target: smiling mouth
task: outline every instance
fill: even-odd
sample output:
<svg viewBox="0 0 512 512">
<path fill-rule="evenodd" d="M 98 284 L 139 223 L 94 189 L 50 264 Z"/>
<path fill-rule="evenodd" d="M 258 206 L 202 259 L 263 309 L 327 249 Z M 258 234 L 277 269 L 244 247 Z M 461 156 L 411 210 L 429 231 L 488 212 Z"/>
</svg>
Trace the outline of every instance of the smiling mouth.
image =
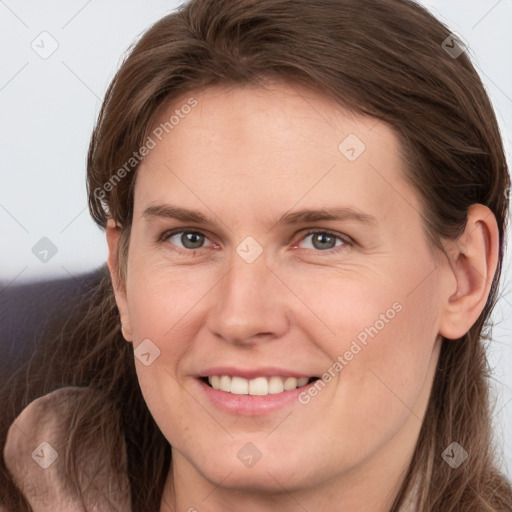
<svg viewBox="0 0 512 512">
<path fill-rule="evenodd" d="M 213 389 L 237 395 L 242 395 L 263 396 L 271 394 L 278 394 L 297 389 L 308 385 L 318 379 L 318 377 L 305 377 L 301 378 L 273 376 L 271 377 L 257 377 L 253 379 L 246 379 L 238 376 L 218 375 L 200 378 L 200 380 Z"/>
</svg>

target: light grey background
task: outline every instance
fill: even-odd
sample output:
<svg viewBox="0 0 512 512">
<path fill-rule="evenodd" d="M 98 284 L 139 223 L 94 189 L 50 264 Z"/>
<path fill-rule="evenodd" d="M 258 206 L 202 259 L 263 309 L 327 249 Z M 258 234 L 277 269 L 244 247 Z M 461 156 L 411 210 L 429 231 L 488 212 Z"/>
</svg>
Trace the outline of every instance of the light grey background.
<svg viewBox="0 0 512 512">
<path fill-rule="evenodd" d="M 0 0 L 0 233 L 0 288 L 44 277 L 77 275 L 97 267 L 105 261 L 106 247 L 103 234 L 90 219 L 86 206 L 85 161 L 90 134 L 106 88 L 127 48 L 149 25 L 174 9 L 178 2 L 158 0 L 145 1 L 49 0 L 44 2 Z M 467 42 L 469 51 L 494 105 L 502 131 L 508 158 L 511 163 L 512 101 L 512 67 L 509 62 L 512 45 L 512 2 L 508 0 L 479 0 L 470 4 L 467 0 L 423 0 L 423 4 Z M 498 439 L 505 451 L 504 469 L 512 477 L 512 342 L 511 250 L 507 253 L 501 297 L 494 315 L 493 340 L 489 352 L 493 368 L 497 403 L 495 418 Z M 39 260 L 31 250 L 43 237 L 50 239 L 57 251 L 46 263 Z M 53 46 L 59 45 L 50 56 L 45 55 Z"/>
</svg>

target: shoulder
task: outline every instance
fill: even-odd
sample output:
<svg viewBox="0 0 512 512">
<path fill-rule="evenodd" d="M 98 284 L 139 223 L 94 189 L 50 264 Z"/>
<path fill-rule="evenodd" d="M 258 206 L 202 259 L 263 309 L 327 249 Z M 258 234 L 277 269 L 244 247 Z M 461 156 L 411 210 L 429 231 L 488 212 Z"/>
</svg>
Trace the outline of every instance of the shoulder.
<svg viewBox="0 0 512 512">
<path fill-rule="evenodd" d="M 65 510 L 69 512 L 83 511 L 82 500 L 95 506 L 98 512 L 116 509 L 126 511 L 130 510 L 130 495 L 127 474 L 112 473 L 105 465 L 103 441 L 95 444 L 88 440 L 73 457 L 79 463 L 79 474 L 69 473 L 68 463 L 70 454 L 66 453 L 73 428 L 73 421 L 80 399 L 90 392 L 87 388 L 65 387 L 35 400 L 28 405 L 15 420 L 9 429 L 4 452 L 4 460 L 16 484 L 35 512 L 52 512 L 56 510 Z"/>
</svg>

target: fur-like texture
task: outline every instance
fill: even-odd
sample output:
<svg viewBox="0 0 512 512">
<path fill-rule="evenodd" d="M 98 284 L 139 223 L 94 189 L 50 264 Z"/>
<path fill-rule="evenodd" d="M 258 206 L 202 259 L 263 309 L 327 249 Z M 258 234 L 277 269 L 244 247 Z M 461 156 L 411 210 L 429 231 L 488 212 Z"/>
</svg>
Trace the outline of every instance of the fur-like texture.
<svg viewBox="0 0 512 512">
<path fill-rule="evenodd" d="M 53 512 L 57 511 L 82 512 L 84 508 L 93 512 L 131 512 L 129 484 L 126 472 L 122 473 L 114 472 L 108 465 L 100 439 L 97 446 L 89 440 L 82 445 L 79 456 L 81 460 L 79 482 L 85 498 L 84 503 L 69 479 L 66 462 L 68 438 L 75 410 L 85 388 L 67 387 L 55 391 L 32 402 L 25 408 L 10 427 L 4 452 L 5 461 L 14 481 L 29 503 L 34 512 Z M 121 465 L 126 469 L 126 447 Z"/>
</svg>

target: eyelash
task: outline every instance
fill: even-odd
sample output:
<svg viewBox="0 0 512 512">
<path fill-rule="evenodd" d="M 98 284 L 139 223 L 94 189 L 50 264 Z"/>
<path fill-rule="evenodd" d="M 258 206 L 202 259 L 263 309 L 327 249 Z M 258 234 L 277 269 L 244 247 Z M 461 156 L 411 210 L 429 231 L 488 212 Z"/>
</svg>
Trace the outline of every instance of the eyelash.
<svg viewBox="0 0 512 512">
<path fill-rule="evenodd" d="M 326 250 L 310 249 L 316 253 L 322 255 L 322 254 L 331 255 L 347 249 L 347 246 L 350 247 L 354 245 L 354 241 L 346 235 L 342 236 L 333 232 L 320 229 L 313 229 L 304 234 L 300 240 L 301 241 L 314 234 L 324 234 L 340 240 L 343 244 Z M 185 233 L 190 233 L 199 234 L 208 239 L 207 235 L 199 230 L 193 229 L 185 229 L 181 228 L 162 233 L 158 240 L 159 243 L 167 242 L 169 238 L 175 235 Z M 181 254 L 194 255 L 198 255 L 202 253 L 202 251 L 207 249 L 206 247 L 202 247 L 195 249 L 191 249 L 181 248 L 173 244 L 170 244 L 174 246 L 172 250 Z"/>
</svg>

